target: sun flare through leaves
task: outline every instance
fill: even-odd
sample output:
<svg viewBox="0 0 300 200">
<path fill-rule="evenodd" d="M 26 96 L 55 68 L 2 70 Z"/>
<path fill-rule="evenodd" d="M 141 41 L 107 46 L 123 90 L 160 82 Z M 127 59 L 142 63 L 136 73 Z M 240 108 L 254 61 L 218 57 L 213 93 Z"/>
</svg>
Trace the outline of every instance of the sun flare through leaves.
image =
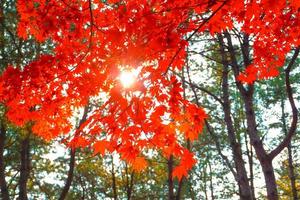
<svg viewBox="0 0 300 200">
<path fill-rule="evenodd" d="M 124 88 L 129 88 L 134 85 L 134 84 L 136 81 L 137 74 L 135 70 L 125 70 L 121 72 L 120 77 L 120 81 Z"/>
</svg>

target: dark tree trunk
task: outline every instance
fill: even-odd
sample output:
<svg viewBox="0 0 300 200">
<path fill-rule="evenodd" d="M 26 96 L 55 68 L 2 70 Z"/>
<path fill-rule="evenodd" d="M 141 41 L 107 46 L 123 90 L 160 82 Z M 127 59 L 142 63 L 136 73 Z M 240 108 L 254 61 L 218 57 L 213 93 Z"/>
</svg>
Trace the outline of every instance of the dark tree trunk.
<svg viewBox="0 0 300 200">
<path fill-rule="evenodd" d="M 134 172 L 132 172 L 131 175 L 130 184 L 130 188 L 129 186 L 127 196 L 128 200 L 130 200 L 131 199 L 133 191 L 134 179 Z"/>
<path fill-rule="evenodd" d="M 211 200 L 214 200 L 215 199 L 214 192 L 213 182 L 212 175 L 212 170 L 210 161 L 208 161 L 209 171 L 210 171 L 209 175 L 210 189 L 211 196 Z"/>
<path fill-rule="evenodd" d="M 253 200 L 257 199 L 256 198 L 255 195 L 254 178 L 253 161 L 253 149 L 251 145 L 249 145 L 248 138 L 247 134 L 245 134 L 245 141 L 246 151 L 248 159 L 249 169 L 249 174 L 250 184 L 252 195 Z"/>
<path fill-rule="evenodd" d="M 117 191 L 116 180 L 114 168 L 113 157 L 111 157 L 112 159 L 112 172 L 111 170 L 112 174 L 112 187 L 113 195 L 113 199 L 116 200 L 118 199 L 117 195 Z"/>
<path fill-rule="evenodd" d="M 252 195 L 251 189 L 249 183 L 247 173 L 242 155 L 242 152 L 240 144 L 237 140 L 235 131 L 233 123 L 231 116 L 231 105 L 229 97 L 228 75 L 229 71 L 229 65 L 227 61 L 227 57 L 225 51 L 223 39 L 221 35 L 218 36 L 218 37 L 220 44 L 220 48 L 222 59 L 223 68 L 222 81 L 222 86 L 223 98 L 222 96 L 223 104 L 224 118 L 226 125 L 227 129 L 228 137 L 232 151 L 235 166 L 236 170 L 236 181 L 238 182 L 240 197 L 243 200 L 248 200 L 253 198 Z"/>
<path fill-rule="evenodd" d="M 175 198 L 176 200 L 180 200 L 181 196 L 182 188 L 184 183 L 184 179 L 186 178 L 182 177 L 178 184 L 177 192 Z M 183 69 L 185 69 L 183 66 L 181 73 L 182 84 L 183 92 L 183 96 L 185 100 L 186 98 L 186 91 L 185 74 L 185 70 Z M 190 142 L 188 138 L 187 143 L 187 149 L 190 150 Z M 187 69 L 189 68 L 188 63 L 187 61 Z M 186 59 L 188 59 L 187 57 Z"/>
<path fill-rule="evenodd" d="M 6 129 L 4 123 L 3 125 L 3 121 L 1 121 L 0 133 L 0 180 L 1 194 L 1 198 L 4 200 L 9 200 L 9 194 L 6 181 L 5 178 L 5 168 L 4 155 L 4 151 L 6 136 Z"/>
<path fill-rule="evenodd" d="M 168 160 L 168 164 L 167 162 L 168 166 L 168 200 L 174 200 L 174 188 L 173 175 L 172 177 L 173 171 L 173 166 L 174 164 L 173 157 L 172 154 Z"/>
<path fill-rule="evenodd" d="M 255 117 L 255 113 L 253 107 L 253 90 L 254 90 L 253 86 L 250 86 L 250 90 L 248 91 L 246 95 L 242 95 L 243 97 L 245 106 L 247 123 L 247 131 L 251 141 L 251 143 L 255 150 L 258 159 L 261 165 L 264 176 L 267 192 L 267 196 L 269 200 L 278 200 L 277 186 L 274 171 L 272 164 L 272 158 L 267 154 L 259 137 L 257 131 L 257 126 Z"/>
<path fill-rule="evenodd" d="M 232 151 L 234 161 L 236 170 L 237 180 L 240 190 L 240 198 L 243 199 L 247 200 L 252 199 L 252 194 L 248 179 L 247 173 L 242 155 L 242 152 L 241 147 L 239 142 L 237 142 L 236 136 L 233 124 L 231 117 L 230 108 L 229 98 L 224 102 L 224 106 L 223 108 L 225 116 L 225 122 L 227 127 L 227 131 L 230 144 Z"/>
<path fill-rule="evenodd" d="M 299 199 L 297 194 L 296 179 L 294 168 L 292 153 L 292 148 L 290 143 L 287 148 L 288 150 L 288 162 L 289 166 L 288 164 L 289 177 L 291 182 L 291 186 L 292 190 L 293 200 L 297 200 Z"/>
<path fill-rule="evenodd" d="M 182 189 L 184 182 L 185 178 L 183 176 L 182 179 L 179 181 L 176 195 L 175 199 L 178 200 L 182 199 L 181 198 Z"/>
<path fill-rule="evenodd" d="M 83 179 L 82 181 L 82 178 L 79 174 L 79 178 L 77 179 L 79 179 L 82 190 L 81 193 L 81 200 L 85 200 L 86 198 L 85 199 L 86 193 L 86 189 L 85 184 Z"/>
<path fill-rule="evenodd" d="M 267 192 L 267 196 L 269 200 L 278 200 L 277 186 L 275 176 L 273 167 L 272 162 L 272 160 L 268 159 L 264 159 L 266 160 L 261 161 L 262 170 L 263 172 L 266 185 Z"/>
<path fill-rule="evenodd" d="M 19 189 L 19 200 L 28 200 L 27 193 L 27 183 L 29 178 L 30 170 L 30 141 L 29 132 L 28 134 L 25 138 L 21 140 L 21 149 L 20 153 L 21 161 L 20 170 Z"/>
<path fill-rule="evenodd" d="M 134 172 L 131 172 L 130 174 L 128 167 L 126 163 L 125 167 L 126 177 L 125 176 L 126 180 L 126 190 L 127 200 L 130 200 L 132 196 L 133 191 L 134 179 Z"/>
<path fill-rule="evenodd" d="M 262 142 L 258 134 L 255 114 L 253 104 L 254 85 L 248 85 L 247 89 L 243 85 L 238 79 L 240 71 L 240 67 L 237 61 L 235 51 L 229 33 L 225 32 L 225 36 L 227 40 L 228 44 L 228 50 L 230 54 L 231 64 L 234 73 L 235 81 L 237 87 L 241 95 L 244 104 L 247 124 L 247 133 L 249 136 L 251 143 L 255 150 L 258 159 L 262 168 L 263 173 L 267 190 L 267 196 L 269 200 L 278 200 L 277 186 L 274 171 L 272 164 L 273 159 L 282 149 L 282 147 L 277 147 L 275 152 L 268 154 L 265 150 Z"/>
<path fill-rule="evenodd" d="M 74 176 L 75 163 L 76 153 L 76 148 L 72 147 L 71 146 L 70 153 L 69 169 L 66 181 L 63 189 L 59 197 L 59 200 L 64 200 L 66 197 L 68 193 L 72 183 Z M 78 130 L 79 130 L 82 124 L 86 121 L 89 108 L 89 102 L 84 108 L 83 115 L 79 122 L 77 129 Z M 79 132 L 76 132 L 74 138 L 75 138 L 78 136 Z"/>
<path fill-rule="evenodd" d="M 271 153 L 267 154 L 259 137 L 257 131 L 256 127 L 257 127 L 253 105 L 253 97 L 254 87 L 249 85 L 249 90 L 245 93 L 241 93 L 244 101 L 246 113 L 248 132 L 252 144 L 254 148 L 259 161 L 261 165 L 265 180 L 267 191 L 267 196 L 269 200 L 278 200 L 277 186 L 274 171 L 272 164 L 272 160 L 282 151 L 282 149 L 290 143 L 291 138 L 295 131 L 295 125 L 297 122 L 297 111 L 293 111 L 293 119 L 291 127 L 288 133 L 285 138 Z M 296 110 L 294 105 L 291 107 Z"/>
<path fill-rule="evenodd" d="M 67 178 L 63 189 L 60 195 L 59 200 L 64 200 L 66 197 L 68 193 L 72 183 L 74 175 L 75 161 L 76 153 L 76 149 L 71 148 L 70 151 L 70 155 L 69 168 Z"/>
<path fill-rule="evenodd" d="M 5 178 L 5 170 L 4 153 L 6 134 L 6 128 L 2 118 L 0 122 L 1 124 L 0 131 L 0 180 L 1 198 L 4 200 L 9 200 L 9 194 L 6 181 Z M 1 54 L 2 58 L 1 60 L 0 67 L 6 67 L 7 63 L 6 59 L 3 59 L 6 57 L 5 52 L 5 45 L 6 47 L 5 40 L 4 41 L 5 35 L 5 31 L 3 26 L 1 25 L 5 23 L 5 21 L 3 12 L 4 8 L 4 1 L 0 1 L 0 24 L 1 22 L 0 29 L 0 36 L 2 39 L 0 41 Z"/>
<path fill-rule="evenodd" d="M 293 160 L 292 149 L 292 144 L 291 146 L 292 141 L 291 140 L 287 147 L 288 153 L 288 171 L 291 184 L 293 200 L 298 200 L 299 198 L 298 199 L 296 184 L 294 168 Z M 287 125 L 286 122 L 285 113 L 285 109 L 284 98 L 282 94 L 281 96 L 281 118 L 283 127 L 282 128 L 285 135 L 288 135 Z"/>
<path fill-rule="evenodd" d="M 205 200 L 206 200 L 210 199 L 208 198 L 207 183 L 207 167 L 205 167 L 207 166 L 203 167 L 203 174 L 204 188 Z"/>
</svg>

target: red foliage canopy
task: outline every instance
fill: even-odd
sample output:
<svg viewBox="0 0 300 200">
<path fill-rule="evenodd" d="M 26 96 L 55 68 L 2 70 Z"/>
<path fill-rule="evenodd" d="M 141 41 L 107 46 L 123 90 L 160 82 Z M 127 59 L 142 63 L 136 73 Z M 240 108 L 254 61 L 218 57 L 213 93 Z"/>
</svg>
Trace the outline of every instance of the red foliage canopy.
<svg viewBox="0 0 300 200">
<path fill-rule="evenodd" d="M 142 169 L 146 164 L 142 154 L 144 149 L 153 149 L 161 151 L 166 157 L 172 154 L 181 160 L 174 173 L 179 178 L 189 170 L 195 161 L 191 153 L 181 145 L 180 140 L 186 139 L 195 140 L 202 129 L 205 114 L 203 110 L 183 98 L 181 84 L 169 70 L 180 70 L 184 65 L 188 34 L 202 33 L 207 30 L 212 34 L 231 29 L 237 24 L 245 34 L 253 36 L 253 62 L 240 76 L 240 80 L 251 83 L 257 79 L 272 77 L 278 75 L 278 68 L 282 66 L 286 55 L 292 48 L 300 44 L 299 36 L 300 30 L 299 1 L 280 0 L 275 3 L 271 0 L 250 1 L 218 0 L 201 1 L 197 0 L 121 0 L 96 1 L 90 0 L 37 0 L 33 1 L 17 0 L 17 9 L 20 17 L 17 34 L 25 40 L 31 35 L 40 42 L 50 39 L 55 46 L 51 55 L 42 55 L 36 60 L 21 68 L 9 66 L 2 75 L 0 85 L 0 101 L 8 107 L 7 117 L 18 126 L 34 121 L 32 129 L 34 133 L 48 140 L 70 132 L 72 128 L 72 116 L 75 109 L 86 106 L 90 98 L 97 96 L 103 91 L 109 98 L 89 114 L 87 120 L 80 128 L 73 140 L 79 146 L 93 146 L 95 153 L 118 152 L 123 159 L 134 165 L 137 170 Z M 121 70 L 134 68 L 139 71 L 138 80 L 134 87 L 123 88 L 118 78 Z"/>
</svg>

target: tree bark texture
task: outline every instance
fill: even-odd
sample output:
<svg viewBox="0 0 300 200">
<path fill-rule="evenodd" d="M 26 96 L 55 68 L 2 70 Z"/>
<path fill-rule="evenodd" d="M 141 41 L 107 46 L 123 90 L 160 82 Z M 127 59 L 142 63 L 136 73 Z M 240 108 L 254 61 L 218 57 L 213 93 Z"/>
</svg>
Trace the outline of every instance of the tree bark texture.
<svg viewBox="0 0 300 200">
<path fill-rule="evenodd" d="M 76 153 L 76 149 L 70 149 L 70 155 L 69 168 L 67 178 L 63 189 L 59 197 L 59 200 L 63 200 L 67 198 L 66 197 L 68 193 L 72 183 L 74 175 L 75 161 Z"/>
<path fill-rule="evenodd" d="M 21 140 L 21 145 L 20 156 L 21 160 L 20 169 L 19 190 L 19 200 L 28 200 L 27 193 L 27 183 L 29 178 L 30 170 L 30 141 L 29 132 L 28 134 L 25 138 Z"/>
<path fill-rule="evenodd" d="M 2 120 L 1 122 L 0 132 L 0 182 L 1 194 L 1 198 L 4 200 L 8 200 L 10 199 L 8 190 L 7 185 L 5 178 L 5 170 L 4 153 L 5 146 L 6 134 L 6 129 L 4 124 Z"/>
<path fill-rule="evenodd" d="M 168 164 L 167 162 L 168 166 L 168 200 L 172 200 L 176 199 L 174 197 L 174 188 L 173 175 L 172 177 L 173 172 L 173 168 L 174 162 L 172 154 L 168 160 Z"/>
<path fill-rule="evenodd" d="M 222 96 L 223 104 L 224 118 L 227 129 L 228 137 L 229 141 L 232 151 L 234 162 L 236 170 L 236 179 L 238 183 L 239 187 L 239 193 L 240 197 L 242 200 L 246 200 L 253 199 L 250 185 L 249 184 L 247 173 L 242 155 L 242 153 L 241 146 L 236 137 L 236 135 L 233 123 L 231 116 L 231 105 L 229 97 L 228 75 L 229 71 L 229 65 L 227 61 L 224 45 L 223 39 L 221 35 L 218 36 L 218 37 L 220 44 L 220 50 L 222 58 L 223 69 L 222 76 L 222 88 L 223 98 Z"/>
</svg>

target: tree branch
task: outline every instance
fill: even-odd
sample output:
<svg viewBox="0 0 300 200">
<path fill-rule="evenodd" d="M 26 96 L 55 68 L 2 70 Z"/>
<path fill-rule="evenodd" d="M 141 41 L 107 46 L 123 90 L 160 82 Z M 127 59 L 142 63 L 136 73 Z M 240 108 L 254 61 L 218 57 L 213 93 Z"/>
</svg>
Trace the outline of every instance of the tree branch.
<svg viewBox="0 0 300 200">
<path fill-rule="evenodd" d="M 217 96 L 208 90 L 192 82 L 185 80 L 183 81 L 188 84 L 192 89 L 192 87 L 200 90 L 206 93 L 212 97 L 217 101 L 223 106 L 223 101 Z M 178 73 L 173 70 L 171 71 L 180 78 L 182 79 L 182 76 Z"/>
<path fill-rule="evenodd" d="M 292 138 L 296 131 L 298 119 L 298 111 L 294 100 L 293 93 L 290 81 L 290 73 L 293 66 L 299 54 L 300 48 L 298 47 L 295 51 L 290 62 L 285 70 L 285 79 L 286 91 L 288 98 L 292 111 L 292 120 L 291 125 L 289 129 L 288 133 L 281 143 L 272 151 L 269 154 L 270 158 L 272 159 L 278 155 L 290 142 Z"/>
<path fill-rule="evenodd" d="M 213 137 L 218 153 L 221 157 L 222 157 L 223 161 L 230 170 L 235 178 L 236 180 L 237 178 L 237 174 L 235 170 L 233 168 L 227 156 L 225 156 L 222 152 L 220 143 L 217 137 L 213 132 L 211 129 L 211 128 L 207 120 L 205 120 L 205 125 L 209 134 Z"/>
<path fill-rule="evenodd" d="M 209 17 L 204 19 L 204 20 L 192 33 L 186 40 L 187 42 L 202 28 L 216 13 L 226 4 L 227 0 L 225 0 Z M 172 58 L 169 64 L 167 69 L 164 73 L 164 75 L 169 71 L 170 67 L 182 49 L 184 47 L 181 45 L 178 49 L 175 54 Z"/>
</svg>

